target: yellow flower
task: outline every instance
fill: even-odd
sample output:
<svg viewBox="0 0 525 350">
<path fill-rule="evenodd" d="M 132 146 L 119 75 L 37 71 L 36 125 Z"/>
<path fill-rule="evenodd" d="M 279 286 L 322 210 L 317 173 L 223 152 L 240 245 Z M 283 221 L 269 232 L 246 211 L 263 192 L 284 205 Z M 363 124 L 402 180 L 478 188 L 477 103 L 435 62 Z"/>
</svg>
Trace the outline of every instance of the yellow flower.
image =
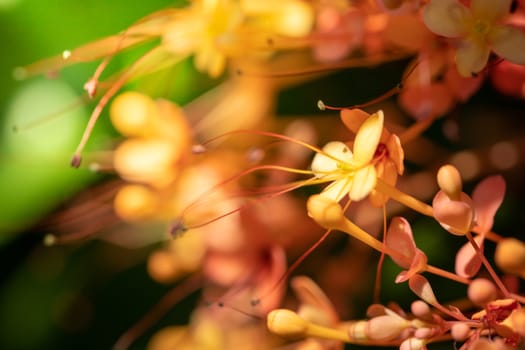
<svg viewBox="0 0 525 350">
<path fill-rule="evenodd" d="M 384 127 L 375 153 L 373 162 L 376 170 L 377 178 L 392 186 L 396 186 L 398 175 L 403 175 L 404 169 L 403 161 L 404 159 L 404 151 L 399 140 L 398 136 L 390 132 Z M 341 112 L 341 119 L 347 128 L 356 134 L 363 124 L 370 116 L 367 112 L 359 109 L 343 109 Z M 383 206 L 389 198 L 388 195 L 374 189 L 369 195 L 369 199 L 374 206 L 379 207 Z"/>
<path fill-rule="evenodd" d="M 445 37 L 459 39 L 456 54 L 456 61 L 458 69 L 461 75 L 468 76 L 481 71 L 487 64 L 491 50 L 503 58 L 517 64 L 525 64 L 525 34 L 515 27 L 501 24 L 501 22 L 509 12 L 512 0 L 471 0 L 470 9 L 456 0 L 432 0 L 423 8 L 423 18 L 426 25 L 432 32 Z"/>
<path fill-rule="evenodd" d="M 242 11 L 238 2 L 226 0 L 203 0 L 201 1 L 195 1 L 190 7 L 186 9 L 187 14 L 171 22 L 167 27 L 162 37 L 162 42 L 166 49 L 176 54 L 184 55 L 194 53 L 195 55 L 194 60 L 196 68 L 200 71 L 207 72 L 210 76 L 215 77 L 219 76 L 224 70 L 226 63 L 226 56 L 215 46 L 215 41 L 218 36 L 231 32 L 240 26 L 243 19 Z"/>
<path fill-rule="evenodd" d="M 329 198 L 335 201 L 340 201 L 344 196 L 348 195 L 351 200 L 358 201 L 364 198 L 374 189 L 377 179 L 376 169 L 373 161 L 380 139 L 383 129 L 383 123 L 384 117 L 382 111 L 378 111 L 367 119 L 358 130 L 354 143 L 352 152 L 346 144 L 336 141 L 328 143 L 323 149 L 323 153 L 318 153 L 314 158 L 311 167 L 316 177 L 323 181 L 333 182 L 322 191 L 321 195 Z"/>
</svg>

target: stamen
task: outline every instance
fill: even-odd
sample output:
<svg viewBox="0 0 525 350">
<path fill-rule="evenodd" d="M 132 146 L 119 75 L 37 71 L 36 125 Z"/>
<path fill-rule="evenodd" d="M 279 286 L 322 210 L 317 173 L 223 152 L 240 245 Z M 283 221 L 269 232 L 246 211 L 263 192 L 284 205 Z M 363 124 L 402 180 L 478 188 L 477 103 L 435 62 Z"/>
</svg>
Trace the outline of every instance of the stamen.
<svg viewBox="0 0 525 350">
<path fill-rule="evenodd" d="M 71 165 L 76 168 L 80 166 L 82 159 L 81 153 L 82 153 L 89 139 L 95 125 L 105 106 L 109 101 L 122 87 L 126 83 L 130 77 L 143 61 L 147 60 L 150 56 L 154 56 L 160 48 L 154 48 L 136 60 L 130 68 L 122 74 L 119 78 L 107 91 L 102 97 L 92 113 L 80 142 L 78 145 L 71 162 Z"/>
<path fill-rule="evenodd" d="M 402 80 L 393 88 L 389 90 L 383 94 L 367 102 L 362 104 L 358 104 L 344 107 L 340 107 L 328 105 L 319 99 L 317 106 L 321 110 L 333 110 L 340 111 L 344 109 L 358 109 L 365 108 L 378 103 L 387 99 L 401 92 L 402 88 L 403 90 L 404 83 L 409 76 L 413 73 L 415 69 L 419 64 L 417 61 L 407 72 L 402 78 Z"/>
</svg>

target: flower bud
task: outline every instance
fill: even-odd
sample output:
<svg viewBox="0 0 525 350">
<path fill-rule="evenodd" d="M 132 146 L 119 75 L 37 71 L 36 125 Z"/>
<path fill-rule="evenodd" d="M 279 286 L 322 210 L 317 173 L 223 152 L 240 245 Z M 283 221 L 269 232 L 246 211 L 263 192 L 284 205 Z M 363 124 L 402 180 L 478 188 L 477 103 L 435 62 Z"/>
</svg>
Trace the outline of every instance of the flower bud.
<svg viewBox="0 0 525 350">
<path fill-rule="evenodd" d="M 137 92 L 133 92 L 125 92 L 116 97 L 110 107 L 110 118 L 114 127 L 122 134 L 129 137 L 146 135 L 152 126 L 152 120 L 156 109 L 154 101 L 148 96 Z"/>
<path fill-rule="evenodd" d="M 307 207 L 308 215 L 317 222 L 320 226 L 327 228 L 337 228 L 341 223 L 344 219 L 344 213 L 339 203 L 333 200 L 322 195 L 313 195 L 309 197 L 307 203 Z"/>
<path fill-rule="evenodd" d="M 267 326 L 270 331 L 276 334 L 287 336 L 304 336 L 306 331 L 308 327 L 308 323 L 300 317 L 294 312 L 290 310 L 284 309 L 278 309 L 270 312 L 267 317 Z"/>
<path fill-rule="evenodd" d="M 421 339 L 413 337 L 409 338 L 402 342 L 399 348 L 401 350 L 420 350 L 425 348 L 426 343 L 424 339 Z"/>
<path fill-rule="evenodd" d="M 428 304 L 421 300 L 415 300 L 411 305 L 411 311 L 414 315 L 415 316 L 420 319 L 427 319 L 431 318 L 431 312 L 430 308 Z"/>
<path fill-rule="evenodd" d="M 186 271 L 182 269 L 179 263 L 176 255 L 172 254 L 166 250 L 159 250 L 154 252 L 148 257 L 147 266 L 148 273 L 151 277 L 151 278 L 160 283 L 170 283 L 174 281 L 186 272 Z"/>
<path fill-rule="evenodd" d="M 437 177 L 437 181 L 440 188 L 449 198 L 450 200 L 457 201 L 461 200 L 462 186 L 462 181 L 461 176 L 457 168 L 452 165 L 444 165 L 438 170 Z"/>
<path fill-rule="evenodd" d="M 471 282 L 468 288 L 467 293 L 469 299 L 475 304 L 479 306 L 483 306 L 489 302 L 496 299 L 497 295 L 497 290 L 495 285 L 490 281 L 484 278 L 477 278 Z"/>
<path fill-rule="evenodd" d="M 118 192 L 114 200 L 114 209 L 117 215 L 123 220 L 132 221 L 140 220 L 150 218 L 154 213 L 156 209 L 157 200 L 154 193 L 146 187 L 141 185 L 124 185 Z"/>
<path fill-rule="evenodd" d="M 467 339 L 469 337 L 470 333 L 470 328 L 467 324 L 463 323 L 456 323 L 452 325 L 451 330 L 451 335 L 454 340 L 459 341 L 463 341 Z"/>
<path fill-rule="evenodd" d="M 162 187 L 166 185 L 174 179 L 176 175 L 176 169 L 175 164 L 180 156 L 180 150 L 175 148 L 170 142 L 159 139 L 129 139 L 121 144 L 115 152 L 114 159 L 114 166 L 116 171 L 125 179 L 129 181 L 145 183 L 154 186 Z"/>
<path fill-rule="evenodd" d="M 525 244 L 521 241 L 514 238 L 505 238 L 498 242 L 495 253 L 495 261 L 499 268 L 505 272 L 511 274 L 518 275 L 524 277 L 525 275 Z"/>
<path fill-rule="evenodd" d="M 366 333 L 369 339 L 376 340 L 381 340 L 385 341 L 392 340 L 398 338 L 405 329 L 410 326 L 410 322 L 406 320 L 399 316 L 389 315 L 385 315 L 381 316 L 378 316 L 371 319 L 367 322 L 367 326 Z"/>
</svg>

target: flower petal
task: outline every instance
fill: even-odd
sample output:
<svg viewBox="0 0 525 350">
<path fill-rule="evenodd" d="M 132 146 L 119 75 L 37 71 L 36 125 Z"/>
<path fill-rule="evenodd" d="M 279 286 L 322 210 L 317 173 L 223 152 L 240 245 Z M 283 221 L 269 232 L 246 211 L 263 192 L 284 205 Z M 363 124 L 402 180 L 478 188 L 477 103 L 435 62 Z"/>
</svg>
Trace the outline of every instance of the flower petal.
<svg viewBox="0 0 525 350">
<path fill-rule="evenodd" d="M 435 305 L 439 304 L 437 300 L 430 284 L 426 278 L 420 275 L 413 275 L 409 280 L 409 288 L 419 297 L 424 301 L 431 305 Z"/>
<path fill-rule="evenodd" d="M 460 277 L 470 278 L 477 274 L 481 266 L 482 262 L 471 243 L 467 242 L 459 249 L 456 255 L 455 262 L 455 271 Z M 474 239 L 483 252 L 483 245 L 484 237 L 480 235 L 474 237 Z"/>
<path fill-rule="evenodd" d="M 433 32 L 439 35 L 447 37 L 461 37 L 467 33 L 467 29 L 466 22 L 471 16 L 468 8 L 456 0 L 431 0 L 423 9 L 423 20 L 427 27 Z"/>
<path fill-rule="evenodd" d="M 398 136 L 393 134 L 389 138 L 386 144 L 387 149 L 389 154 L 389 157 L 392 161 L 399 175 L 402 175 L 404 171 L 404 163 L 403 165 L 404 157 L 404 151 L 402 147 L 401 142 Z"/>
<path fill-rule="evenodd" d="M 451 200 L 443 191 L 439 191 L 434 198 L 432 204 L 435 218 L 440 224 L 444 228 L 451 233 L 457 235 L 463 235 L 470 231 L 473 222 L 474 212 L 472 201 L 466 194 L 462 193 L 460 201 Z"/>
<path fill-rule="evenodd" d="M 472 0 L 470 6 L 473 16 L 480 19 L 493 23 L 505 17 L 509 13 L 512 0 L 500 0 L 496 1 L 492 0 Z"/>
<path fill-rule="evenodd" d="M 496 54 L 509 61 L 518 64 L 525 64 L 525 33 L 516 28 L 509 26 L 497 26 L 490 32 L 489 37 L 493 50 Z"/>
<path fill-rule="evenodd" d="M 342 121 L 348 129 L 354 133 L 357 133 L 362 124 L 369 118 L 369 114 L 363 110 L 354 108 L 355 109 L 342 109 L 340 116 Z"/>
<path fill-rule="evenodd" d="M 324 189 L 320 194 L 322 196 L 330 199 L 338 203 L 344 196 L 348 194 L 352 187 L 352 180 L 349 176 L 333 182 Z"/>
<path fill-rule="evenodd" d="M 407 220 L 401 217 L 394 217 L 391 221 L 386 236 L 386 245 L 390 248 L 402 254 L 406 259 L 401 260 L 396 257 L 391 257 L 397 265 L 403 268 L 409 268 L 416 254 L 417 248 L 415 243 L 410 225 Z"/>
<path fill-rule="evenodd" d="M 390 158 L 386 160 L 378 163 L 376 166 L 377 177 L 381 179 L 384 182 L 394 187 L 395 187 L 398 177 L 395 164 Z M 378 191 L 374 189 L 369 195 L 369 199 L 371 203 L 374 207 L 381 207 L 388 201 L 389 197 L 388 195 L 382 192 Z"/>
<path fill-rule="evenodd" d="M 426 269 L 428 260 L 427 256 L 420 249 L 416 249 L 416 251 L 411 264 L 409 270 L 403 272 L 396 276 L 395 283 L 400 283 L 404 282 L 408 280 L 413 276 L 424 271 Z"/>
<path fill-rule="evenodd" d="M 354 142 L 353 150 L 354 152 L 354 161 L 356 165 L 366 165 L 372 160 L 377 148 L 383 129 L 383 124 L 384 116 L 381 110 L 372 115 L 362 124 L 357 133 Z"/>
<path fill-rule="evenodd" d="M 375 186 L 377 181 L 377 177 L 375 167 L 372 165 L 370 165 L 357 171 L 354 176 L 352 181 L 350 183 L 349 196 L 351 200 L 355 201 L 359 201 L 363 199 L 373 190 Z"/>
<path fill-rule="evenodd" d="M 457 49 L 456 56 L 456 62 L 458 71 L 461 75 L 465 77 L 469 77 L 476 73 L 480 72 L 487 64 L 490 52 L 488 45 L 484 45 L 470 40 L 466 40 L 462 42 L 462 45 Z"/>
<path fill-rule="evenodd" d="M 467 77 L 461 76 L 457 70 L 452 68 L 447 70 L 444 78 L 445 84 L 448 89 L 459 102 L 466 102 L 473 94 L 479 90 L 484 80 L 484 75 L 479 75 L 475 77 Z"/>
<path fill-rule="evenodd" d="M 311 167 L 312 171 L 318 175 L 323 175 L 335 171 L 339 169 L 338 164 L 341 162 L 349 163 L 352 162 L 353 156 L 351 151 L 346 144 L 338 141 L 332 141 L 325 145 L 322 149 L 324 153 L 317 153 L 313 159 Z"/>
<path fill-rule="evenodd" d="M 502 176 L 497 175 L 489 177 L 480 182 L 473 191 L 472 198 L 474 204 L 476 225 L 480 227 L 484 234 L 492 229 L 495 214 L 503 201 L 506 187 L 505 181 Z"/>
</svg>

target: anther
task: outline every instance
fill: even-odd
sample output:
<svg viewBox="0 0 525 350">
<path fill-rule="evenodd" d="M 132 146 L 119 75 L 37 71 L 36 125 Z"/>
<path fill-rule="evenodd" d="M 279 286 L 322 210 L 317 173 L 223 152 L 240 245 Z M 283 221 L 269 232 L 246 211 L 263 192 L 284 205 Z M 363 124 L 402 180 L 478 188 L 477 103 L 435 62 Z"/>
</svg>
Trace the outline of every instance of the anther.
<svg viewBox="0 0 525 350">
<path fill-rule="evenodd" d="M 75 154 L 71 160 L 70 165 L 75 168 L 79 168 L 80 164 L 81 164 L 82 158 L 79 154 Z"/>
<path fill-rule="evenodd" d="M 169 231 L 172 237 L 176 238 L 176 237 L 180 236 L 186 232 L 188 231 L 188 229 L 182 221 L 183 220 L 177 219 L 171 225 Z"/>
<path fill-rule="evenodd" d="M 437 181 L 440 188 L 451 200 L 457 201 L 461 199 L 462 189 L 462 181 L 461 176 L 457 168 L 452 165 L 447 164 L 443 166 L 438 170 L 437 177 Z"/>
</svg>

